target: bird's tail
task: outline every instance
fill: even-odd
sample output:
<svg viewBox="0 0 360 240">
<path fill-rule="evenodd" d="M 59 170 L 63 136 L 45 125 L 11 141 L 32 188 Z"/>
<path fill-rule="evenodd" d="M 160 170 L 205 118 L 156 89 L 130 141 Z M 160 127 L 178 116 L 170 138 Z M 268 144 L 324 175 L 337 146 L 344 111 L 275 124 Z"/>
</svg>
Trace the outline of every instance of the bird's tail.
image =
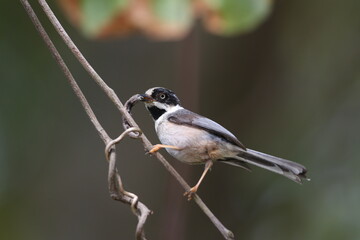
<svg viewBox="0 0 360 240">
<path fill-rule="evenodd" d="M 222 161 L 226 163 L 244 168 L 249 169 L 248 164 L 250 164 L 266 169 L 284 176 L 296 182 L 301 184 L 303 179 L 310 180 L 306 176 L 307 169 L 300 164 L 287 160 L 256 151 L 250 149 L 246 149 L 238 154 L 235 158 Z"/>
</svg>

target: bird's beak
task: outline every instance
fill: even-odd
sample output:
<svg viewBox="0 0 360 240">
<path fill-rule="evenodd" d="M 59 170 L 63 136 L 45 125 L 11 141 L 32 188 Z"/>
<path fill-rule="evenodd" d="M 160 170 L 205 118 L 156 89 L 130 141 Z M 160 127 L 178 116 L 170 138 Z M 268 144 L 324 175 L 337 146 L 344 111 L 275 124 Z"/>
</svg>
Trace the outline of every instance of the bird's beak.
<svg viewBox="0 0 360 240">
<path fill-rule="evenodd" d="M 146 94 L 142 94 L 140 95 L 141 97 L 140 101 L 147 103 L 151 103 L 151 102 L 155 101 L 152 97 Z"/>
</svg>

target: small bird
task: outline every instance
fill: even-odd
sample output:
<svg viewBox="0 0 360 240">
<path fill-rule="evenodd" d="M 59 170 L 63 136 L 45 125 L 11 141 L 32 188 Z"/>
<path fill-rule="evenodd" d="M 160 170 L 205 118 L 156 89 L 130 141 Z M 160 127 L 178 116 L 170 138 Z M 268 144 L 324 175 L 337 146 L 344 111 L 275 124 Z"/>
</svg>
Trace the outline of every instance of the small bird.
<svg viewBox="0 0 360 240">
<path fill-rule="evenodd" d="M 155 122 L 155 129 L 161 144 L 154 145 L 149 152 L 154 153 L 163 148 L 172 156 L 176 159 L 188 164 L 205 164 L 205 168 L 197 184 L 184 194 L 190 200 L 197 191 L 202 181 L 209 170 L 213 166 L 214 162 L 221 162 L 246 169 L 250 171 L 249 163 L 250 164 L 266 169 L 284 176 L 300 184 L 303 178 L 308 180 L 306 176 L 307 169 L 300 164 L 287 160 L 246 148 L 232 133 L 217 123 L 207 118 L 183 108 L 180 104 L 180 101 L 173 91 L 160 87 L 154 87 L 141 94 L 141 101 L 144 102 L 147 109 Z"/>
</svg>

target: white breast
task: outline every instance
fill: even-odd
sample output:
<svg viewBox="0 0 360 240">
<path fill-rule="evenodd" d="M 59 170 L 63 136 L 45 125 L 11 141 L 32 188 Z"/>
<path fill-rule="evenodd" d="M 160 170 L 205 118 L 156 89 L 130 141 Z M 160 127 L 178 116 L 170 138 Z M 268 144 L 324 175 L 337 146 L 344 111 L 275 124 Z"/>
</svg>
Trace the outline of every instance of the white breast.
<svg viewBox="0 0 360 240">
<path fill-rule="evenodd" d="M 192 164 L 202 163 L 208 160 L 207 152 L 207 148 L 211 143 L 209 136 L 205 131 L 198 129 L 182 125 L 175 124 L 168 121 L 165 121 L 157 125 L 156 131 L 160 140 L 162 144 L 168 145 L 175 146 L 182 150 L 169 149 L 171 148 L 166 149 L 173 157 L 179 160 L 187 163 Z"/>
<path fill-rule="evenodd" d="M 175 124 L 168 121 L 163 122 L 157 126 L 156 131 L 159 137 L 160 141 L 164 144 L 168 145 L 172 145 L 183 148 L 192 145 L 196 142 L 203 141 L 208 139 L 208 134 L 203 130 L 198 129 L 194 128 L 188 126 Z"/>
<path fill-rule="evenodd" d="M 236 155 L 236 146 L 226 142 L 204 130 L 184 125 L 181 125 L 170 122 L 167 119 L 173 111 L 163 114 L 155 123 L 156 132 L 162 144 L 174 146 L 179 148 L 182 150 L 178 150 L 167 148 L 166 150 L 175 158 L 189 164 L 198 164 L 206 162 L 208 160 L 216 160 L 225 157 L 232 157 Z"/>
</svg>

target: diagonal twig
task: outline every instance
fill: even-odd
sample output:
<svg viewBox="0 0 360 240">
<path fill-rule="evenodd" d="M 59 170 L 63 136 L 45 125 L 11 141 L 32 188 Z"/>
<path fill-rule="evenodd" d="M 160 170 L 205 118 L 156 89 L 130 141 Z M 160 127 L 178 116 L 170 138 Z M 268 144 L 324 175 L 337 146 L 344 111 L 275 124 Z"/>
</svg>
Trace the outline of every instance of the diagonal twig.
<svg viewBox="0 0 360 240">
<path fill-rule="evenodd" d="M 37 0 L 41 6 L 56 30 L 77 59 L 82 64 L 84 68 L 115 105 L 122 115 L 126 120 L 131 127 L 139 128 L 136 122 L 126 110 L 121 102 L 115 93 L 102 79 L 96 72 L 88 62 L 77 47 L 73 42 L 64 29 L 48 5 L 45 0 Z M 202 210 L 209 218 L 212 222 L 218 229 L 224 237 L 226 239 L 234 239 L 233 233 L 224 226 L 204 203 L 199 196 L 195 194 L 194 200 Z M 166 160 L 160 153 L 156 153 L 155 155 L 157 158 L 163 165 L 177 180 L 180 184 L 185 190 L 189 190 L 190 187 L 185 181 L 178 173 Z M 142 141 L 144 148 L 149 151 L 153 146 L 148 139 L 143 133 L 140 137 Z M 101 127 L 101 129 L 96 126 L 92 118 L 90 118 L 100 135 L 103 140 L 103 135 L 102 131 L 105 132 Z M 25 7 L 24 2 L 28 4 L 27 0 L 20 0 Z M 66 76 L 66 72 L 61 65 L 61 67 Z M 59 60 L 54 56 L 57 61 Z M 83 106 L 86 110 L 84 104 Z M 42 31 L 45 33 L 45 30 Z"/>
<path fill-rule="evenodd" d="M 108 135 L 99 122 L 85 97 L 71 73 L 64 61 L 51 40 L 37 17 L 31 6 L 27 0 L 20 0 L 33 23 L 48 47 L 50 51 L 64 73 L 77 97 L 78 97 L 85 111 L 99 134 L 100 138 L 104 141 L 105 144 L 110 143 L 115 143 Z M 136 195 L 132 194 L 132 195 L 125 191 L 122 185 L 121 179 L 115 164 L 116 158 L 115 147 L 111 145 L 112 151 L 107 155 L 109 160 L 109 188 L 111 197 L 116 200 L 129 204 L 133 207 L 134 211 L 138 218 L 138 223 L 136 231 L 136 240 L 146 240 L 144 233 L 144 225 L 147 217 L 151 212 L 145 205 L 138 200 Z M 128 129 L 124 135 L 130 132 L 140 132 L 136 129 Z M 136 208 L 133 204 L 136 203 Z"/>
</svg>

